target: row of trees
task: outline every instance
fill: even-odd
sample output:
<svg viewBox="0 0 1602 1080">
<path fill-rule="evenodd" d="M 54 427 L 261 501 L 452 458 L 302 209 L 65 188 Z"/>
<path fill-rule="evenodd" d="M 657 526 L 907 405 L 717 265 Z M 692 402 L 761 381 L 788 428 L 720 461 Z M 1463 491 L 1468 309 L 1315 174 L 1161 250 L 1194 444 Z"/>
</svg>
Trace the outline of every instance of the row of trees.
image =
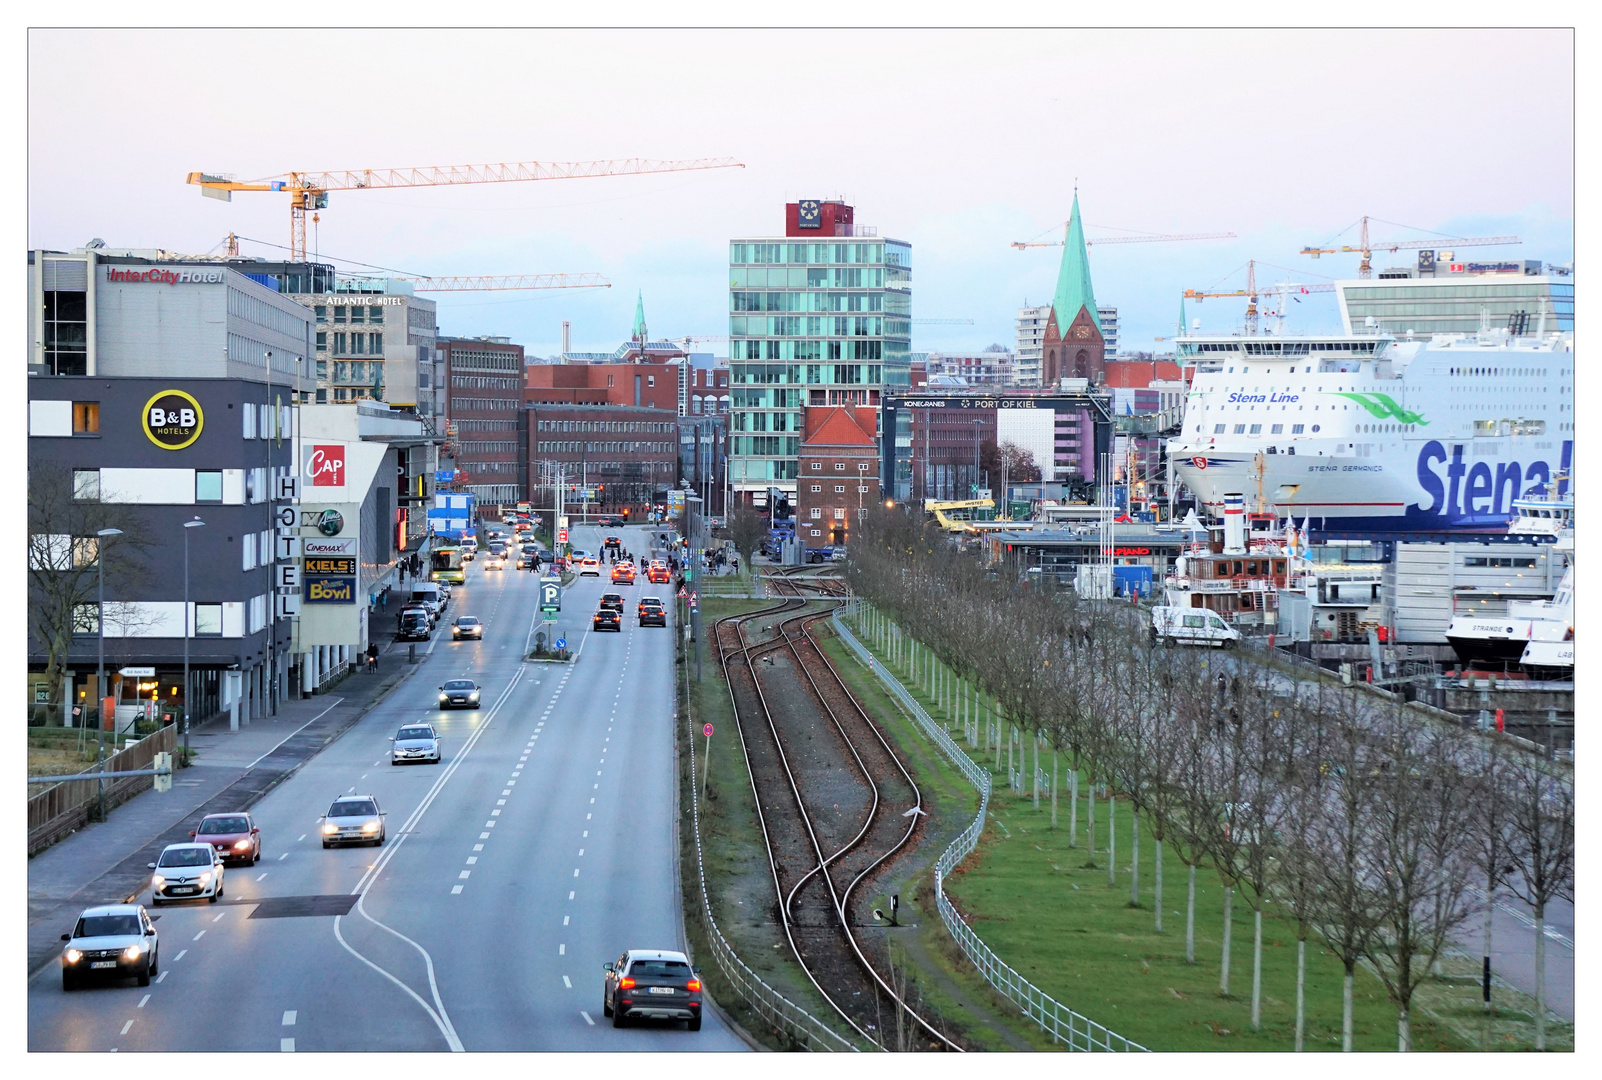
<svg viewBox="0 0 1602 1080">
<path fill-rule="evenodd" d="M 1154 645 L 1142 613 L 1127 606 L 1084 601 L 999 579 L 953 549 L 913 513 L 881 509 L 862 519 L 845 570 L 854 591 L 873 605 L 868 628 L 886 642 L 903 633 L 933 651 L 964 687 L 989 697 L 1006 723 L 1043 741 L 1091 781 L 1089 842 L 1093 856 L 1095 791 L 1131 802 L 1154 840 L 1155 930 L 1163 933 L 1164 858 L 1175 855 L 1187 871 L 1186 958 L 1194 964 L 1195 876 L 1202 866 L 1218 874 L 1226 892 L 1219 992 L 1229 994 L 1230 906 L 1237 891 L 1254 913 L 1251 1023 L 1260 1025 L 1263 904 L 1271 901 L 1292 913 L 1297 929 L 1296 1049 L 1302 1049 L 1304 1014 L 1301 990 L 1308 938 L 1315 934 L 1345 965 L 1343 1049 L 1352 1049 L 1352 977 L 1364 960 L 1376 971 L 1397 1011 L 1399 1049 L 1411 1049 L 1410 1015 L 1414 996 L 1452 936 L 1479 914 L 1500 890 L 1526 900 L 1536 916 L 1537 1048 L 1545 1048 L 1543 913 L 1550 900 L 1573 895 L 1573 784 L 1553 766 L 1502 741 L 1474 736 L 1360 689 L 1297 679 L 1268 667 L 1198 650 Z M 1138 903 L 1139 834 L 1131 840 L 1131 896 Z M 1077 799 L 1068 825 L 1077 844 Z"/>
</svg>

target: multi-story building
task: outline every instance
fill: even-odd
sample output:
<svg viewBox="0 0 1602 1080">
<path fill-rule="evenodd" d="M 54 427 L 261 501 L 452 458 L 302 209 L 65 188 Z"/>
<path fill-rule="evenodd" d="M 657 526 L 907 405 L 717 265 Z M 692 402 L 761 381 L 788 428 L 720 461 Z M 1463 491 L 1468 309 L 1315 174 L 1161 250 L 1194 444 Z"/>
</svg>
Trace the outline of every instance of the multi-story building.
<svg viewBox="0 0 1602 1080">
<path fill-rule="evenodd" d="M 730 403 L 729 368 L 727 359 L 718 359 L 709 353 L 690 353 L 683 360 L 681 369 L 679 410 L 681 415 L 717 415 L 728 416 Z"/>
<path fill-rule="evenodd" d="M 678 420 L 679 444 L 679 479 L 702 497 L 704 512 L 709 515 L 724 514 L 724 496 L 727 462 L 726 458 L 728 417 L 713 411 L 698 415 L 680 416 Z"/>
<path fill-rule="evenodd" d="M 906 387 L 909 375 L 911 292 L 911 246 L 905 242 L 878 236 L 876 229 L 854 223 L 854 208 L 841 201 L 801 200 L 787 205 L 784 236 L 734 238 L 730 244 L 730 358 L 731 410 L 730 485 L 753 502 L 765 502 L 770 488 L 793 494 L 798 473 L 804 407 L 876 405 L 882 388 Z"/>
<path fill-rule="evenodd" d="M 677 409 L 590 403 L 532 403 L 526 405 L 525 491 L 537 506 L 550 507 L 552 485 L 562 489 L 562 505 L 570 513 L 620 514 L 626 508 L 637 515 L 678 481 L 680 447 Z"/>
<path fill-rule="evenodd" d="M 799 472 L 794 500 L 796 532 L 808 548 L 847 544 L 852 530 L 864 510 L 879 503 L 875 426 L 877 413 L 873 407 L 855 406 L 814 406 L 804 409 L 805 424 L 798 456 Z"/>
<path fill-rule="evenodd" d="M 1118 325 L 1118 309 L 1114 306 L 1099 306 L 1097 308 L 1097 318 L 1104 340 L 1104 360 L 1110 360 L 1117 355 L 1119 346 Z"/>
<path fill-rule="evenodd" d="M 526 440 L 518 431 L 524 418 L 524 348 L 503 337 L 462 338 L 443 336 L 436 338 L 436 348 L 445 372 L 443 383 L 448 444 L 457 468 L 467 474 L 463 488 L 483 504 L 503 505 L 527 498 L 523 485 L 526 469 L 522 456 Z"/>
<path fill-rule="evenodd" d="M 679 411 L 681 365 L 673 363 L 650 363 L 607 362 L 603 363 L 531 363 L 524 366 L 524 403 L 581 403 L 623 405 Z"/>
<path fill-rule="evenodd" d="M 316 319 L 315 390 L 317 403 L 348 403 L 370 399 L 411 411 L 439 430 L 443 430 L 445 398 L 439 385 L 444 376 L 443 363 L 436 357 L 436 302 L 414 296 L 408 283 L 386 278 L 352 278 L 339 280 L 333 292 L 295 294 L 293 299 L 313 310 Z"/>
<path fill-rule="evenodd" d="M 925 498 L 946 500 L 975 498 L 975 491 L 990 486 L 990 479 L 985 474 L 984 465 L 997 443 L 996 409 L 973 400 L 970 407 L 909 410 L 911 417 L 912 482 L 908 495 L 919 506 Z M 993 481 L 999 485 L 1000 476 Z"/>
<path fill-rule="evenodd" d="M 1383 332 L 1400 337 L 1410 333 L 1423 337 L 1438 333 L 1473 333 L 1488 319 L 1490 327 L 1506 327 L 1513 316 L 1525 315 L 1529 333 L 1537 330 L 1544 316 L 1548 333 L 1574 329 L 1574 286 L 1571 273 L 1545 273 L 1541 260 L 1461 260 L 1453 252 L 1421 251 L 1416 266 L 1379 270 L 1374 279 L 1338 281 L 1334 288 L 1346 333 Z"/>
<path fill-rule="evenodd" d="M 943 376 L 963 379 L 966 385 L 1004 387 L 1017 385 L 1017 363 L 1013 354 L 998 344 L 977 353 L 932 352 L 928 354 L 926 371 L 929 376 Z"/>
<path fill-rule="evenodd" d="M 1036 387 L 1040 385 L 1040 371 L 1046 325 L 1051 315 L 1051 304 L 1019 307 L 1015 323 L 1016 333 L 1016 385 L 1024 387 Z"/>
</svg>

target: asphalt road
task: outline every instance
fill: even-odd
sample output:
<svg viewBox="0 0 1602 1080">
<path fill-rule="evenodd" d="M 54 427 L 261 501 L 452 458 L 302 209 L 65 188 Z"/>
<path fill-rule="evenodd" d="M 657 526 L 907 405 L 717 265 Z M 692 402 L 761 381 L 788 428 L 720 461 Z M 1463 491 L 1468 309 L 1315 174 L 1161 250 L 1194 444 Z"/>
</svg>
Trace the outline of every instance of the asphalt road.
<svg viewBox="0 0 1602 1080">
<path fill-rule="evenodd" d="M 522 659 L 538 619 L 536 575 L 473 565 L 445 615 L 476 614 L 488 624 L 482 642 L 451 643 L 448 629 L 436 633 L 420 670 L 386 701 L 253 809 L 265 841 L 260 864 L 226 871 L 224 900 L 156 908 L 161 975 L 148 989 L 129 981 L 65 993 L 54 965 L 28 983 L 29 1050 L 153 1051 L 746 1050 L 711 1010 L 697 1034 L 677 1024 L 642 1024 L 619 1030 L 601 1016 L 602 965 L 629 948 L 683 948 L 674 837 L 673 629 L 638 628 L 631 609 L 639 595 L 669 596 L 668 586 L 617 586 L 629 607 L 622 634 L 590 634 L 590 617 L 610 581 L 582 578 L 566 591 L 559 627 L 580 657 L 571 665 L 525 663 Z M 385 846 L 323 850 L 316 820 L 336 795 L 371 792 L 387 815 Z M 445 736 L 442 765 L 388 765 L 389 738 L 402 723 L 431 719 Z M 452 677 L 472 677 L 484 687 L 480 709 L 440 712 L 436 687 Z M 646 529 L 632 526 L 623 542 L 634 551 L 647 552 Z M 574 545 L 598 550 L 599 530 L 576 528 Z"/>
</svg>

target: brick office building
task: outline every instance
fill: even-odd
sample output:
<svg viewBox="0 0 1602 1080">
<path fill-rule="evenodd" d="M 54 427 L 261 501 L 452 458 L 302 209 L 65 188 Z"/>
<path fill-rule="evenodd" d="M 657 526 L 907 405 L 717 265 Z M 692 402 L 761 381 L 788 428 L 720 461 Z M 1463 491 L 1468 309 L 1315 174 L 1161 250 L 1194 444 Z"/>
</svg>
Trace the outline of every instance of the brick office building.
<svg viewBox="0 0 1602 1080">
<path fill-rule="evenodd" d="M 551 506 L 550 487 L 554 484 L 563 489 L 563 505 L 571 516 L 583 513 L 586 501 L 581 492 L 568 491 L 569 487 L 594 489 L 596 495 L 587 501 L 589 513 L 621 514 L 626 507 L 636 517 L 662 492 L 675 485 L 678 476 L 680 447 L 677 410 L 588 403 L 539 403 L 526 406 L 525 489 L 538 508 Z"/>
<path fill-rule="evenodd" d="M 438 337 L 435 349 L 444 364 L 447 452 L 453 454 L 456 467 L 468 474 L 465 488 L 482 504 L 503 505 L 526 498 L 523 441 L 520 431 L 524 400 L 524 348 L 503 337 Z"/>
<path fill-rule="evenodd" d="M 852 528 L 863 510 L 879 501 L 878 454 L 875 436 L 876 409 L 869 407 L 829 406 L 806 408 L 804 431 L 799 450 L 796 508 L 796 531 L 807 548 L 847 544 Z"/>
<path fill-rule="evenodd" d="M 663 363 L 598 363 L 564 364 L 535 363 L 524 367 L 524 401 L 529 404 L 603 404 L 679 411 L 679 366 Z"/>
</svg>

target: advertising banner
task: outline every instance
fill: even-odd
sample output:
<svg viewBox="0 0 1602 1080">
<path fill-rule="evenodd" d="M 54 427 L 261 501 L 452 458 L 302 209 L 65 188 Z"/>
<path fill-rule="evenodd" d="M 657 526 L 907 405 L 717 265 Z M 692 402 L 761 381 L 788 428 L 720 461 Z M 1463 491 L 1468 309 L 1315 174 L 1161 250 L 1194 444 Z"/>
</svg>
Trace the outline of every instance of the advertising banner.
<svg viewBox="0 0 1602 1080">
<path fill-rule="evenodd" d="M 306 603 L 335 604 L 355 604 L 355 578 L 305 574 L 303 578 L 304 584 L 304 598 Z"/>
</svg>

